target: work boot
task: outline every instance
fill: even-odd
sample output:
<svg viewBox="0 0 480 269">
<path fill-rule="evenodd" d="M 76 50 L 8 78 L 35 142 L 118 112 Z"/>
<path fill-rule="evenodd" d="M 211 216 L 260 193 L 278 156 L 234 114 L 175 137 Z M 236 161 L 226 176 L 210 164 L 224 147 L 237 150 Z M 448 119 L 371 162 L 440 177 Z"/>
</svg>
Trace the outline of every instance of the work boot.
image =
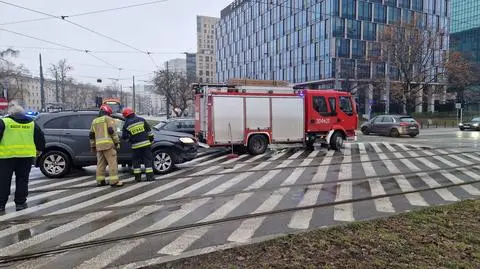
<svg viewBox="0 0 480 269">
<path fill-rule="evenodd" d="M 105 180 L 99 180 L 101 181 L 97 181 L 97 185 L 98 187 L 102 186 L 106 186 L 107 185 Z"/>
<path fill-rule="evenodd" d="M 22 203 L 24 204 L 17 204 L 16 207 L 16 211 L 20 211 L 25 209 L 29 207 L 28 206 L 27 203 Z"/>
<path fill-rule="evenodd" d="M 147 173 L 146 175 L 147 181 L 155 181 L 155 178 L 153 173 Z"/>
<path fill-rule="evenodd" d="M 137 182 L 141 182 L 142 181 L 141 178 L 141 174 L 137 174 L 133 175 L 135 176 L 135 181 Z"/>
<path fill-rule="evenodd" d="M 114 187 L 122 187 L 123 185 L 124 184 L 120 181 L 117 181 L 109 184 L 111 185 L 109 186 Z"/>
</svg>

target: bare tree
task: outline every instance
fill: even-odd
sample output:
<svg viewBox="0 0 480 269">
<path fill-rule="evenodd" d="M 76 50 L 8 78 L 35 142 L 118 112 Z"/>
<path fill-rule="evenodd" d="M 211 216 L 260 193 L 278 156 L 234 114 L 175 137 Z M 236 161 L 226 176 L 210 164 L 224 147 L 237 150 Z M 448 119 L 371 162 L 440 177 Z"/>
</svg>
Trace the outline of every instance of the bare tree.
<svg viewBox="0 0 480 269">
<path fill-rule="evenodd" d="M 51 64 L 50 68 L 49 69 L 53 77 L 55 78 L 56 82 L 56 101 L 65 103 L 66 102 L 65 91 L 65 87 L 68 82 L 67 78 L 68 72 L 72 71 L 73 67 L 68 64 L 66 59 L 63 59 L 58 62 L 58 64 Z"/>
<path fill-rule="evenodd" d="M 28 94 L 28 90 L 22 87 L 22 83 L 25 77 L 30 72 L 22 65 L 16 65 L 8 58 L 13 57 L 17 57 L 20 52 L 18 50 L 8 49 L 0 52 L 0 95 L 3 95 L 5 89 L 7 89 L 7 96 L 3 96 L 11 100 L 17 99 L 23 102 L 26 94 Z"/>
<path fill-rule="evenodd" d="M 478 78 L 479 77 L 475 76 L 474 67 L 464 58 L 460 52 L 451 52 L 449 56 L 449 60 L 446 64 L 446 72 L 448 80 L 448 90 L 457 94 L 459 101 L 464 101 L 465 97 L 465 94 L 469 87 L 478 82 Z"/>
<path fill-rule="evenodd" d="M 173 109 L 173 111 L 177 117 L 184 115 L 193 99 L 193 91 L 190 89 L 189 84 L 185 76 L 172 72 L 165 70 L 160 71 L 156 72 L 153 82 L 155 86 L 155 92 L 166 97 L 168 105 L 170 105 Z"/>
</svg>

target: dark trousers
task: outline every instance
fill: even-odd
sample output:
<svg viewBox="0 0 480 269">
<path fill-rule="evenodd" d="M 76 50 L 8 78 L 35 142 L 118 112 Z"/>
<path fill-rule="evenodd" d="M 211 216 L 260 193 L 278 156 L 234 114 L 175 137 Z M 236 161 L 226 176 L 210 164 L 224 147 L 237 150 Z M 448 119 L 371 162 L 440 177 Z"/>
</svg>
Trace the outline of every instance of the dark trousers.
<svg viewBox="0 0 480 269">
<path fill-rule="evenodd" d="M 16 179 L 16 185 L 15 196 L 14 200 L 17 205 L 23 204 L 26 202 L 28 194 L 28 188 L 29 176 L 33 162 L 33 158 L 12 158 L 10 159 L 0 159 L 0 206 L 4 207 L 7 203 L 11 188 L 11 184 L 13 173 L 15 173 Z"/>
<path fill-rule="evenodd" d="M 150 145 L 149 147 L 145 147 L 137 149 L 132 149 L 132 165 L 134 169 L 134 173 L 136 174 L 140 174 L 141 172 L 141 166 L 142 162 L 145 166 L 145 169 L 146 173 L 153 173 L 152 164 L 153 166 L 153 156 Z"/>
</svg>

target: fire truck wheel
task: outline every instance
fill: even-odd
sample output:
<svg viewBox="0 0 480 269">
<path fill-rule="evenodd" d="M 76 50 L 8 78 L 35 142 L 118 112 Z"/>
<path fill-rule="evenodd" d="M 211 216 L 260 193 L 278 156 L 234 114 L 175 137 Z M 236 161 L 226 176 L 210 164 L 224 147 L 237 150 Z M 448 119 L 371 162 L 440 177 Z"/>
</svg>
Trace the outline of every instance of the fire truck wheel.
<svg viewBox="0 0 480 269">
<path fill-rule="evenodd" d="M 254 135 L 249 139 L 248 146 L 248 150 L 250 154 L 255 155 L 264 154 L 267 149 L 268 145 L 268 141 L 266 137 L 264 135 L 260 135 L 256 134 L 258 135 Z"/>
<path fill-rule="evenodd" d="M 342 134 L 341 133 L 337 131 L 332 136 L 330 142 L 330 147 L 335 150 L 340 150 L 343 146 L 344 142 L 344 138 Z"/>
</svg>

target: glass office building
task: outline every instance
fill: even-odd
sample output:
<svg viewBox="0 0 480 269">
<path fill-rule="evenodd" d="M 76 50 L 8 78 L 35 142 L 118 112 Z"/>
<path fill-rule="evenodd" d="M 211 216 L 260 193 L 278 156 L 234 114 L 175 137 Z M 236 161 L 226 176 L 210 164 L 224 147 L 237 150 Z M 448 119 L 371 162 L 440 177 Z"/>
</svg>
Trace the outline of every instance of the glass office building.
<svg viewBox="0 0 480 269">
<path fill-rule="evenodd" d="M 295 83 L 308 83 L 310 87 L 330 88 L 341 84 L 335 84 L 346 74 L 355 73 L 355 79 L 367 80 L 374 76 L 385 76 L 385 63 L 370 60 L 378 57 L 382 53 L 379 36 L 387 23 L 400 25 L 415 21 L 424 22 L 437 31 L 446 31 L 448 22 L 448 10 L 449 0 L 277 0 L 237 0 L 222 10 L 220 20 L 216 28 L 216 36 L 217 78 L 218 82 L 224 82 L 232 78 L 243 78 L 285 80 Z"/>
<path fill-rule="evenodd" d="M 450 46 L 452 50 L 462 52 L 463 55 L 474 64 L 480 64 L 480 0 L 454 0 L 451 4 L 451 27 L 450 31 L 451 35 L 450 42 Z"/>
</svg>

